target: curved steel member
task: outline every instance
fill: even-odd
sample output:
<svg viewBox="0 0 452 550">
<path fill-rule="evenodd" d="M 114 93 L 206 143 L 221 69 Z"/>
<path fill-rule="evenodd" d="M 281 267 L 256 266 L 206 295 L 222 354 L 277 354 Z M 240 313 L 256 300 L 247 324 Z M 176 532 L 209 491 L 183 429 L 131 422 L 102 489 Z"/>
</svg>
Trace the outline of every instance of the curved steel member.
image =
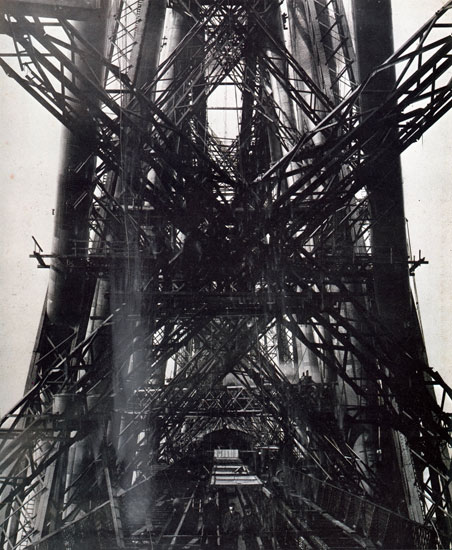
<svg viewBox="0 0 452 550">
<path fill-rule="evenodd" d="M 95 166 L 92 143 L 95 138 L 96 129 L 92 119 L 84 104 L 74 101 L 74 108 L 79 118 L 80 128 L 83 133 L 83 138 L 64 129 L 62 135 L 62 147 L 55 214 L 54 236 L 52 253 L 54 257 L 51 266 L 46 308 L 49 320 L 52 324 L 76 326 L 79 320 L 87 286 L 86 274 L 82 270 L 69 266 L 68 259 L 73 259 L 77 262 L 87 255 L 89 232 L 88 222 L 93 188 L 93 174 Z M 93 13 L 88 20 L 74 23 L 82 37 L 101 53 L 105 49 L 106 41 L 107 14 L 110 2 L 103 0 L 100 9 Z M 101 60 L 96 60 L 91 56 L 88 63 L 83 55 L 84 44 L 80 44 L 80 53 L 76 54 L 74 60 L 77 70 L 101 83 L 103 69 Z"/>
</svg>

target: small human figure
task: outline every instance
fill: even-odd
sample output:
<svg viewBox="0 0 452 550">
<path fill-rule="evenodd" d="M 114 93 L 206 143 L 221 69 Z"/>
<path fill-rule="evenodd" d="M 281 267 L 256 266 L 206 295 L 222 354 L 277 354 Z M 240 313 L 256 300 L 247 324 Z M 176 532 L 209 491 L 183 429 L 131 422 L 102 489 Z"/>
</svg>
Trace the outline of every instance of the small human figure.
<svg viewBox="0 0 452 550">
<path fill-rule="evenodd" d="M 243 518 L 242 525 L 242 532 L 244 541 L 246 546 L 246 550 L 259 550 L 259 546 L 256 538 L 259 534 L 260 530 L 260 526 L 258 521 L 256 517 L 248 506 L 245 510 L 245 514 Z"/>
<path fill-rule="evenodd" d="M 175 497 L 172 502 L 173 512 L 175 514 L 177 514 L 181 512 L 183 507 L 183 504 L 181 498 L 177 497 Z"/>
<path fill-rule="evenodd" d="M 231 502 L 227 511 L 223 521 L 223 529 L 222 548 L 229 550 L 238 550 L 238 541 L 239 535 L 241 530 L 242 518 L 239 512 L 235 509 L 235 505 Z"/>
<path fill-rule="evenodd" d="M 217 527 L 219 523 L 219 511 L 214 498 L 213 495 L 209 495 L 208 498 L 203 507 L 202 514 L 203 527 L 202 544 L 209 547 L 217 547 Z"/>
<path fill-rule="evenodd" d="M 288 26 L 287 28 L 288 15 L 287 13 L 283 13 L 282 16 L 283 29 L 286 30 L 287 30 Z"/>
</svg>

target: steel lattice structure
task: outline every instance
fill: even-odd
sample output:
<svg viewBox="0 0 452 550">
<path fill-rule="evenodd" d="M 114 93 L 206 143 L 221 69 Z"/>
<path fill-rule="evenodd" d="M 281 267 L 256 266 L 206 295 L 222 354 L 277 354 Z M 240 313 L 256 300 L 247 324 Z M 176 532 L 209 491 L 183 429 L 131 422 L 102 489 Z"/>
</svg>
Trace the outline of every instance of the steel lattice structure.
<svg viewBox="0 0 452 550">
<path fill-rule="evenodd" d="M 399 155 L 451 108 L 452 1 L 444 6 L 395 53 L 391 53 L 390 2 L 353 4 L 355 50 L 351 38 L 350 17 L 341 0 L 94 0 L 50 2 L 9 1 L 2 2 L 0 31 L 10 37 L 11 50 L 0 53 L 0 66 L 66 127 L 65 152 L 58 189 L 54 248 L 49 255 L 37 246 L 33 255 L 50 273 L 50 283 L 23 399 L 1 420 L 0 541 L 3 549 L 196 547 L 199 538 L 183 539 L 179 528 L 156 527 L 168 495 L 167 480 L 179 480 L 181 465 L 203 460 L 220 436 L 229 445 L 240 440 L 250 453 L 272 448 L 271 505 L 255 502 L 262 518 L 279 517 L 285 526 L 272 540 L 280 548 L 330 548 L 305 509 L 329 514 L 367 548 L 446 548 L 452 535 L 449 447 L 451 443 L 450 416 L 443 408 L 452 391 L 427 363 L 417 316 L 409 288 L 409 276 L 422 261 L 407 254 Z M 367 39 L 376 8 L 381 22 L 378 52 Z"/>
</svg>

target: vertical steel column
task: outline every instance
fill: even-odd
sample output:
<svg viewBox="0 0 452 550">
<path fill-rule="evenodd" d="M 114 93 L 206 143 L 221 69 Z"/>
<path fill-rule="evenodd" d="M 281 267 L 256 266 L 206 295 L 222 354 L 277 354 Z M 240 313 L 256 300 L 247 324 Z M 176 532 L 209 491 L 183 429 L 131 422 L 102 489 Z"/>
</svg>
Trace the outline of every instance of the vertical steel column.
<svg viewBox="0 0 452 550">
<path fill-rule="evenodd" d="M 84 103 L 74 100 L 73 107 L 77 114 L 81 130 L 84 134 L 83 139 L 64 128 L 62 137 L 63 145 L 61 157 L 57 196 L 53 246 L 52 252 L 55 256 L 51 265 L 46 307 L 47 316 L 53 326 L 52 333 L 56 340 L 70 332 L 71 328 L 76 329 L 86 321 L 82 319 L 83 307 L 87 302 L 91 288 L 86 275 L 80 270 L 75 271 L 68 268 L 64 256 L 86 257 L 88 251 L 89 231 L 89 216 L 94 186 L 93 181 L 95 162 L 93 151 L 96 128 L 93 123 L 91 114 Z M 87 451 L 86 442 L 82 441 L 76 444 L 58 458 L 55 464 L 47 470 L 44 483 L 45 493 L 35 500 L 36 526 L 36 538 L 40 537 L 59 526 L 69 511 L 63 512 L 64 506 L 73 491 L 69 489 L 80 474 Z M 99 10 L 94 11 L 87 20 L 75 24 L 77 30 L 84 39 L 100 52 L 104 52 L 107 22 L 109 18 L 110 2 L 104 0 Z M 82 74 L 100 85 L 103 77 L 102 61 L 91 57 L 83 44 L 79 44 L 79 52 L 73 56 L 77 68 Z M 57 411 L 63 416 L 70 414 L 65 410 Z"/>
<path fill-rule="evenodd" d="M 291 129 L 296 129 L 296 121 L 293 103 L 287 91 L 280 81 L 274 74 L 270 74 L 270 79 L 273 96 L 275 102 L 278 110 L 278 123 Z M 266 48 L 266 55 L 274 65 L 280 75 L 284 75 L 287 80 L 289 77 L 288 68 L 286 59 L 271 42 Z M 284 46 L 284 36 L 282 22 L 282 16 L 280 6 L 276 6 L 272 11 L 270 25 L 273 35 L 274 40 Z M 281 144 L 283 152 L 286 153 L 292 144 L 285 146 Z"/>
<path fill-rule="evenodd" d="M 74 101 L 73 107 L 76 112 L 83 135 L 83 140 L 65 128 L 62 137 L 63 147 L 57 193 L 53 247 L 52 252 L 55 256 L 51 264 L 47 303 L 47 314 L 51 323 L 76 327 L 80 320 L 81 308 L 84 301 L 84 293 L 87 288 L 86 276 L 81 270 L 69 272 L 62 257 L 74 255 L 82 257 L 87 255 L 89 232 L 88 220 L 93 189 L 93 173 L 95 166 L 95 157 L 93 153 L 96 130 L 90 113 L 83 102 Z M 107 17 L 109 2 L 103 0 L 101 9 L 91 15 L 87 20 L 76 24 L 82 37 L 100 52 L 104 52 Z M 75 62 L 79 71 L 89 78 L 101 83 L 103 71 L 101 60 L 83 54 L 83 45 L 80 45 L 81 53 L 75 55 Z"/>
<path fill-rule="evenodd" d="M 165 29 L 165 42 L 160 57 L 160 63 L 161 65 L 173 55 L 187 33 L 190 27 L 190 21 L 188 17 L 182 10 L 172 7 L 167 10 Z M 180 58 L 174 62 L 170 63 L 158 84 L 156 96 L 157 102 L 165 94 L 179 75 L 178 73 L 184 69 L 182 59 Z M 171 112 L 174 107 L 174 96 L 169 103 L 165 104 L 164 111 L 169 117 L 175 114 Z M 188 52 L 184 51 L 182 57 L 186 56 Z"/>
<path fill-rule="evenodd" d="M 365 172 L 365 183 L 369 197 L 372 226 L 371 235 L 375 297 L 377 310 L 386 327 L 388 335 L 403 344 L 407 344 L 416 316 L 413 311 L 409 285 L 402 174 L 400 158 L 389 164 L 384 155 L 378 164 Z M 374 68 L 385 61 L 393 52 L 393 38 L 392 9 L 390 0 L 352 0 L 352 10 L 354 22 L 359 78 L 361 83 Z M 362 116 L 382 103 L 395 85 L 395 68 L 390 67 L 372 79 L 372 88 L 367 87 L 361 98 L 361 108 Z M 413 495 L 412 488 L 408 487 L 408 463 L 393 478 L 394 486 L 403 487 L 406 495 L 406 501 L 411 503 L 406 509 L 413 520 L 422 521 L 422 514 L 419 502 L 413 502 L 413 498 L 418 499 L 418 494 Z M 370 154 L 386 146 L 374 137 L 366 145 L 365 151 Z M 400 384 L 410 384 L 410 373 L 402 369 L 403 362 L 399 361 L 400 375 Z M 401 442 L 400 437 L 394 432 L 395 453 Z M 389 434 L 382 434 L 383 442 L 392 446 Z M 397 127 L 387 127 L 385 131 L 393 134 L 397 133 Z M 378 134 L 378 128 L 371 128 L 370 132 L 374 131 Z M 391 456 L 391 451 L 386 448 L 387 456 Z M 394 354 L 394 350 L 388 348 L 388 352 Z"/>
<path fill-rule="evenodd" d="M 132 259 L 131 271 L 127 274 L 120 272 L 112 274 L 112 285 L 111 298 L 113 305 L 119 305 L 124 301 L 123 292 L 127 293 L 129 298 L 127 308 L 130 316 L 136 319 L 135 323 L 127 319 L 117 324 L 113 336 L 113 371 L 121 382 L 117 392 L 113 425 L 117 427 L 115 436 L 118 459 L 126 465 L 132 460 L 136 441 L 130 438 L 130 430 L 121 435 L 130 422 L 126 410 L 128 401 L 133 397 L 134 390 L 142 385 L 148 373 L 146 368 L 148 359 L 145 342 L 149 321 L 146 317 L 141 292 L 142 281 L 147 277 L 139 256 Z M 161 61 L 161 51 L 165 22 L 167 14 L 166 1 L 158 0 L 143 2 L 135 39 L 136 46 L 132 52 L 130 62 L 131 66 L 128 72 L 129 79 L 147 95 L 154 98 L 155 89 L 146 90 L 146 85 L 152 82 Z M 133 215 L 131 205 L 127 199 L 123 183 L 120 180 L 116 195 L 119 200 L 125 200 L 124 209 Z M 139 159 L 135 163 L 131 162 L 127 169 L 130 173 L 122 176 L 131 179 L 132 186 L 136 183 L 136 171 L 140 165 Z M 125 333 L 130 341 L 130 358 L 126 359 L 119 343 L 124 341 Z M 164 368 L 156 376 L 156 385 L 162 385 L 164 376 Z M 132 150 L 132 155 L 139 152 Z M 132 477 L 132 470 L 127 475 Z M 128 364 L 124 365 L 125 360 Z"/>
<path fill-rule="evenodd" d="M 288 48 L 292 55 L 303 69 L 316 84 L 328 95 L 331 87 L 331 80 L 324 50 L 322 45 L 320 28 L 312 23 L 316 17 L 316 6 L 313 0 L 307 0 L 301 3 L 296 0 L 287 0 L 288 20 L 290 40 Z M 314 126 L 313 122 L 308 118 L 300 107 L 295 106 L 299 131 L 302 132 L 304 128 L 311 130 Z M 293 85 L 303 94 L 306 90 L 306 86 L 296 78 Z M 324 139 L 317 133 L 314 138 L 314 143 L 319 146 Z M 319 107 L 314 104 L 314 108 Z"/>
<path fill-rule="evenodd" d="M 288 0 L 287 4 L 290 36 L 289 49 L 294 57 L 311 78 L 334 103 L 339 99 L 332 84 L 331 75 L 337 73 L 334 57 L 327 51 L 333 51 L 332 37 L 324 29 L 330 29 L 334 24 L 328 10 L 328 2 L 324 0 L 317 1 L 307 0 L 302 3 Z M 374 428 L 368 423 L 369 409 L 374 405 L 370 399 L 365 401 L 347 384 L 337 383 L 337 377 L 331 366 L 325 365 L 324 375 L 328 382 L 336 385 L 336 407 L 338 424 L 347 434 L 349 443 L 367 466 L 372 469 L 375 467 L 377 446 Z M 327 330 L 321 330 L 324 341 L 330 343 L 331 349 L 328 353 L 333 353 L 337 361 L 343 364 L 348 376 L 371 391 L 371 385 L 365 378 L 362 365 L 348 353 L 333 351 L 333 341 Z M 335 254 L 352 256 L 353 243 L 351 234 L 335 231 L 325 244 Z M 302 369 L 315 379 L 320 379 L 316 360 L 309 356 Z M 355 309 L 348 303 L 344 303 L 342 315 L 355 325 L 357 317 Z M 312 123 L 301 111 L 296 113 L 300 132 L 313 127 Z M 308 339 L 314 343 L 312 327 L 305 325 L 300 328 Z M 353 424 L 351 430 L 346 424 L 348 417 L 347 411 L 353 414 Z M 352 293 L 362 294 L 363 289 L 359 288 L 355 289 L 347 285 Z M 317 145 L 321 145 L 322 139 L 320 135 L 316 140 Z M 357 345 L 353 338 L 352 345 Z M 368 391 L 369 397 L 374 392 Z M 301 84 L 295 83 L 299 88 Z"/>
<path fill-rule="evenodd" d="M 411 304 L 407 263 L 408 256 L 406 243 L 405 220 L 403 197 L 403 186 L 400 160 L 391 163 L 389 172 L 384 157 L 381 163 L 366 173 L 366 185 L 369 195 L 372 219 L 372 244 L 374 263 L 374 278 L 377 307 L 391 335 L 402 341 L 406 340 L 411 316 Z M 377 66 L 387 59 L 393 52 L 392 8 L 390 0 L 353 0 L 353 12 L 359 75 L 361 81 Z M 367 88 L 362 97 L 361 107 L 363 116 L 370 110 L 378 106 L 395 85 L 395 69 L 392 67 L 380 72 L 372 81 L 372 89 Z M 374 139 L 367 145 L 367 151 L 370 155 L 374 149 L 384 147 L 384 144 Z M 387 128 L 388 132 L 397 132 L 397 128 Z"/>
<path fill-rule="evenodd" d="M 140 16 L 141 22 L 137 28 L 135 40 L 138 46 L 133 51 L 131 57 L 131 68 L 129 72 L 129 77 L 137 88 L 141 88 L 152 81 L 156 73 L 160 61 L 167 1 L 165 0 L 148 0 L 142 4 Z"/>
</svg>

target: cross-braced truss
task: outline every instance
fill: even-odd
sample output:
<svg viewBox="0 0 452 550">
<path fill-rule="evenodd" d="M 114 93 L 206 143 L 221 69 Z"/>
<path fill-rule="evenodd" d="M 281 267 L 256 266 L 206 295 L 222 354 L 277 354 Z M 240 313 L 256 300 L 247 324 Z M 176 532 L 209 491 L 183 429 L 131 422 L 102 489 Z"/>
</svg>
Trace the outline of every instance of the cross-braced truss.
<svg viewBox="0 0 452 550">
<path fill-rule="evenodd" d="M 0 66 L 70 131 L 57 220 L 58 243 L 49 255 L 37 247 L 33 253 L 41 267 L 50 267 L 51 281 L 24 398 L 2 419 L 0 539 L 4 548 L 57 548 L 63 539 L 71 548 L 94 532 L 98 547 L 126 547 L 133 538 L 130 516 L 122 510 L 157 476 L 160 465 L 173 465 L 202 450 L 207 440 L 219 431 L 238 433 L 255 449 L 262 445 L 279 449 L 279 462 L 368 498 L 417 522 L 400 544 L 425 546 L 448 541 L 452 509 L 449 471 L 450 416 L 442 410 L 452 391 L 425 361 L 416 315 L 407 296 L 399 324 L 392 321 L 378 287 L 383 276 L 406 280 L 421 260 L 409 258 L 405 250 L 375 243 L 383 213 L 376 206 L 397 157 L 451 107 L 451 5 L 450 1 L 402 47 L 358 84 L 354 52 L 342 0 L 271 1 L 124 1 L 88 3 L 77 17 L 70 7 L 31 12 L 19 2 L 4 3 L 0 31 L 10 37 L 11 50 L 0 53 Z M 373 104 L 364 100 L 396 69 L 390 88 Z M 388 545 L 380 529 L 374 537 L 369 527 L 368 540 Z M 114 538 L 100 543 L 104 531 Z"/>
</svg>

